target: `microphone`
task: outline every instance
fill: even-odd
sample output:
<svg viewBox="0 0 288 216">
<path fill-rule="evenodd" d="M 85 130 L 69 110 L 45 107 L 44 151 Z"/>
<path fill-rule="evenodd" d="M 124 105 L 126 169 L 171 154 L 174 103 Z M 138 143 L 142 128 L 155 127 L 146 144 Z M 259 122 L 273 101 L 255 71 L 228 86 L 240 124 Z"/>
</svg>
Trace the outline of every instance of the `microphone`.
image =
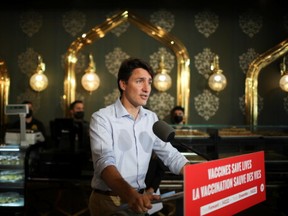
<svg viewBox="0 0 288 216">
<path fill-rule="evenodd" d="M 175 132 L 174 128 L 164 121 L 162 120 L 158 120 L 158 121 L 154 123 L 153 128 L 152 128 L 155 135 L 163 141 L 166 142 L 170 142 L 173 140 L 175 136 Z M 196 153 L 198 155 L 209 161 L 212 159 L 208 156 L 185 144 L 181 142 L 179 144 L 183 147 L 191 151 Z"/>
<path fill-rule="evenodd" d="M 153 128 L 152 128 L 155 135 L 163 141 L 165 142 L 169 142 L 173 140 L 175 136 L 175 132 L 174 128 L 169 125 L 164 121 L 162 120 L 158 120 L 158 121 L 154 123 Z"/>
</svg>

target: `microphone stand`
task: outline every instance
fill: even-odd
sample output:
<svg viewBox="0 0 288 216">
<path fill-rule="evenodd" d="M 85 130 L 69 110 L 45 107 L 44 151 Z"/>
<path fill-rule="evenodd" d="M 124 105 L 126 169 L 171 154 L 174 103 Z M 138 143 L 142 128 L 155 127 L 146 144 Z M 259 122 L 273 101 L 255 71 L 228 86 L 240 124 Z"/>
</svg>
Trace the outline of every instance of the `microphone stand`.
<svg viewBox="0 0 288 216">
<path fill-rule="evenodd" d="M 204 154 L 193 148 L 181 142 L 179 142 L 180 145 L 185 148 L 195 153 L 203 158 L 208 161 L 212 160 L 212 158 L 211 158 L 205 154 Z"/>
<path fill-rule="evenodd" d="M 153 131 L 158 138 L 165 142 L 169 142 L 172 143 L 172 140 L 175 140 L 175 131 L 173 127 L 168 124 L 165 121 L 161 120 L 160 120 L 153 124 Z M 181 142 L 176 142 L 186 149 L 187 149 L 195 153 L 203 158 L 208 161 L 210 160 L 217 159 L 218 159 L 218 155 L 217 157 L 210 157 L 206 154 L 204 154 L 189 146 Z M 216 137 L 218 137 L 213 134 L 212 138 L 215 139 Z M 216 133 L 214 131 L 214 130 L 212 132 Z M 217 132 L 218 134 L 218 131 Z"/>
<path fill-rule="evenodd" d="M 217 155 L 215 156 L 210 156 L 206 154 L 202 153 L 194 148 L 185 144 L 182 142 L 178 142 L 175 140 L 175 137 L 172 138 L 176 141 L 175 143 L 177 143 L 181 146 L 195 153 L 203 158 L 208 161 L 216 159 L 218 159 L 218 154 L 218 153 L 216 153 Z M 210 129 L 209 132 L 210 137 L 214 140 L 216 146 L 217 144 L 218 134 L 218 130 Z M 172 143 L 171 140 L 170 142 Z"/>
</svg>

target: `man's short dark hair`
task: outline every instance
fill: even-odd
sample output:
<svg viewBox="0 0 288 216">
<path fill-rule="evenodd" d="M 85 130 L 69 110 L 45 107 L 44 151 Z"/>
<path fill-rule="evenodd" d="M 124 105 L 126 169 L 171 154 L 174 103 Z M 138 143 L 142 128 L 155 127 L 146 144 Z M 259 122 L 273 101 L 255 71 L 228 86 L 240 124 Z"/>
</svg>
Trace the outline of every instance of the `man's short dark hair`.
<svg viewBox="0 0 288 216">
<path fill-rule="evenodd" d="M 83 101 L 81 100 L 76 100 L 70 104 L 69 109 L 72 110 L 73 110 L 76 104 L 81 103 L 83 104 Z"/>
<path fill-rule="evenodd" d="M 24 104 L 31 104 L 32 106 L 32 101 L 26 100 L 25 100 L 21 103 Z"/>
<path fill-rule="evenodd" d="M 184 114 L 185 110 L 184 107 L 180 106 L 176 106 L 171 110 L 171 114 L 172 114 L 177 110 L 181 110 Z"/>
<path fill-rule="evenodd" d="M 151 66 L 146 62 L 138 58 L 132 58 L 132 57 L 127 59 L 122 62 L 119 69 L 118 74 L 117 82 L 120 93 L 122 96 L 122 90 L 120 87 L 119 82 L 120 80 L 125 81 L 127 82 L 131 75 L 133 70 L 137 68 L 141 68 L 147 70 L 151 76 L 153 80 L 154 74 L 154 72 Z"/>
</svg>

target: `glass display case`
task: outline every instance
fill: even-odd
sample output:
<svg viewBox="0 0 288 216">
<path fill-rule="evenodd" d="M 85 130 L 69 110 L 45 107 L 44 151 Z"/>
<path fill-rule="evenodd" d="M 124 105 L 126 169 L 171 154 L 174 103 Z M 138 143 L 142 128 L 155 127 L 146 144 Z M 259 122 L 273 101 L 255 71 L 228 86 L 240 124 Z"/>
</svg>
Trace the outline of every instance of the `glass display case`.
<svg viewBox="0 0 288 216">
<path fill-rule="evenodd" d="M 17 212 L 21 212 L 24 211 L 25 203 L 25 153 L 26 151 L 20 148 L 19 145 L 9 144 L 10 145 L 2 144 L 0 146 L 0 215 L 4 214 L 9 216 L 8 212 L 13 212 L 13 215 L 17 215 Z"/>
<path fill-rule="evenodd" d="M 235 155 L 263 150 L 266 154 L 266 159 L 271 159 L 270 154 L 272 151 L 274 154 L 281 155 L 281 159 L 287 159 L 288 153 L 288 126 L 259 126 L 252 130 L 247 126 L 211 125 L 186 125 L 182 127 L 175 126 L 175 137 L 173 141 L 174 145 L 178 146 L 181 142 L 193 147 L 204 153 L 214 153 L 213 157 L 208 159 L 215 159 Z M 274 157 L 272 158 L 279 159 Z"/>
<path fill-rule="evenodd" d="M 184 155 L 188 158 L 191 164 L 196 163 L 200 163 L 205 161 L 218 159 L 236 156 L 241 154 L 250 153 L 258 151 L 264 151 L 265 155 L 265 163 L 267 187 L 288 187 L 288 126 L 259 126 L 250 131 L 249 126 L 214 125 L 170 125 L 175 128 L 175 136 L 171 143 Z M 162 188 L 182 189 L 183 185 L 183 181 L 182 177 L 172 175 L 168 172 L 161 183 Z"/>
</svg>

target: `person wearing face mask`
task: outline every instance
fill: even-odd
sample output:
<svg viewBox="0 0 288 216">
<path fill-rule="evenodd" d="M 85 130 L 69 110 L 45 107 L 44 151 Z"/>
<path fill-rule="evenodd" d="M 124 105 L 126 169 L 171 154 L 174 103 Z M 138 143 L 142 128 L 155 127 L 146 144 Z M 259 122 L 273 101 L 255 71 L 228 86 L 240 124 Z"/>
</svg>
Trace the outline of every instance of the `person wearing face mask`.
<svg viewBox="0 0 288 216">
<path fill-rule="evenodd" d="M 185 124 L 184 118 L 184 114 L 185 110 L 182 106 L 175 106 L 171 111 L 170 118 L 171 116 L 171 124 L 176 125 L 181 124 Z"/>
<path fill-rule="evenodd" d="M 21 103 L 23 104 L 27 104 L 28 106 L 29 111 L 26 115 L 25 121 L 26 125 L 26 131 L 35 132 L 41 132 L 41 137 L 40 135 L 37 141 L 40 142 L 45 142 L 46 138 L 46 130 L 43 123 L 39 120 L 33 116 L 33 105 L 31 101 L 26 100 Z M 20 129 L 20 119 L 18 119 L 11 125 L 11 129 Z"/>
<path fill-rule="evenodd" d="M 84 105 L 83 101 L 79 100 L 77 100 L 73 102 L 70 105 L 70 112 L 71 116 L 76 122 L 80 122 L 84 121 Z"/>
<path fill-rule="evenodd" d="M 69 108 L 71 117 L 73 120 L 73 137 L 74 143 L 72 144 L 75 149 L 80 150 L 90 151 L 89 131 L 89 122 L 84 119 L 84 114 L 85 116 L 84 109 L 84 104 L 82 100 L 75 100 L 75 101 L 71 103 Z"/>
</svg>

